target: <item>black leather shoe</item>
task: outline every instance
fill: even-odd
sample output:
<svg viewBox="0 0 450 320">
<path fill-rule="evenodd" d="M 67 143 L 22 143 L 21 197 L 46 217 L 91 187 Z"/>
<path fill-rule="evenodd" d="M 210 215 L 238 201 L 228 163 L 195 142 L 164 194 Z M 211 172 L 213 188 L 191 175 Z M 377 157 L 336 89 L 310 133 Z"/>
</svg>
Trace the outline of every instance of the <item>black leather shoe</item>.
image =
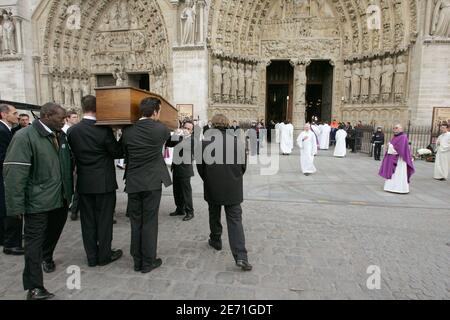
<svg viewBox="0 0 450 320">
<path fill-rule="evenodd" d="M 49 262 L 43 261 L 42 265 L 43 271 L 47 273 L 51 273 L 55 271 L 56 268 L 55 263 L 54 261 L 47 261 Z"/>
<path fill-rule="evenodd" d="M 113 219 L 113 224 L 117 224 L 117 220 Z"/>
<path fill-rule="evenodd" d="M 251 271 L 252 269 L 252 265 L 249 264 L 248 261 L 244 260 L 237 260 L 236 263 L 236 265 L 242 269 L 244 271 Z"/>
<path fill-rule="evenodd" d="M 44 288 L 36 288 L 28 291 L 27 296 L 27 300 L 41 300 L 52 299 L 54 296 L 55 295 L 49 292 Z"/>
<path fill-rule="evenodd" d="M 187 214 L 183 219 L 183 221 L 188 221 L 194 218 L 194 214 Z"/>
<path fill-rule="evenodd" d="M 78 220 L 78 214 L 76 213 L 71 213 L 70 218 L 73 222 L 74 221 Z"/>
<path fill-rule="evenodd" d="M 219 241 L 214 241 L 210 239 L 209 240 L 208 242 L 210 246 L 219 251 L 222 250 L 222 243 L 219 239 Z"/>
<path fill-rule="evenodd" d="M 121 258 L 123 254 L 123 251 L 119 249 L 117 250 L 111 250 L 111 256 L 110 260 L 98 263 L 99 266 L 104 266 L 109 264 Z"/>
<path fill-rule="evenodd" d="M 97 266 L 97 262 L 95 261 L 96 262 L 92 261 L 88 261 L 88 266 L 91 267 L 96 267 Z"/>
<path fill-rule="evenodd" d="M 169 216 L 178 216 L 185 215 L 185 213 L 177 211 L 170 213 Z"/>
<path fill-rule="evenodd" d="M 24 255 L 24 249 L 19 247 L 14 247 L 16 248 L 3 248 L 3 253 L 7 255 L 14 255 L 18 256 L 20 255 Z"/>
<path fill-rule="evenodd" d="M 162 264 L 162 260 L 158 258 L 159 259 L 155 259 L 153 263 L 149 266 L 142 267 L 141 272 L 142 273 L 148 273 L 157 268 L 161 266 Z"/>
</svg>

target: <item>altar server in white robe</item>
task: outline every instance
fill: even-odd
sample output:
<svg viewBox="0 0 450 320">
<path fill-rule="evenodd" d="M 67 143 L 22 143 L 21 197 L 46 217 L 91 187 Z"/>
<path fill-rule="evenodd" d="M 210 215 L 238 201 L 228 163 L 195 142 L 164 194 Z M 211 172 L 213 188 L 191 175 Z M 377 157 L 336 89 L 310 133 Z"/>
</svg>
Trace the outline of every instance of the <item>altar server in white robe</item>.
<svg viewBox="0 0 450 320">
<path fill-rule="evenodd" d="M 324 123 L 324 124 L 321 128 L 319 140 L 320 142 L 320 149 L 323 150 L 329 150 L 330 140 L 331 127 L 326 123 Z"/>
<path fill-rule="evenodd" d="M 450 163 L 450 134 L 449 129 L 447 124 L 441 126 L 441 134 L 438 139 L 436 143 L 437 154 L 436 155 L 434 174 L 434 179 L 444 181 L 448 178 Z"/>
<path fill-rule="evenodd" d="M 304 131 L 300 133 L 297 139 L 297 143 L 300 148 L 300 159 L 301 169 L 304 174 L 307 175 L 313 174 L 317 171 L 314 165 L 314 157 L 317 153 L 317 146 L 315 134 L 312 132 L 310 124 L 305 124 Z"/>
<path fill-rule="evenodd" d="M 334 157 L 345 157 L 346 155 L 347 150 L 346 147 L 346 141 L 347 133 L 343 128 L 341 125 L 336 133 L 336 144 L 334 152 Z"/>
<path fill-rule="evenodd" d="M 313 123 L 311 126 L 311 129 L 315 135 L 316 139 L 317 146 L 318 145 L 320 144 L 319 140 L 320 136 L 320 129 L 318 125 L 314 122 Z"/>
<path fill-rule="evenodd" d="M 275 143 L 279 144 L 280 142 L 280 133 L 281 123 L 276 123 L 275 128 L 275 134 L 276 140 L 275 138 Z M 283 124 L 284 126 L 284 123 Z"/>
<path fill-rule="evenodd" d="M 294 128 L 292 124 L 288 121 L 287 121 L 285 125 L 281 126 L 280 139 L 280 148 L 283 155 L 288 155 L 292 153 L 293 146 L 293 134 Z"/>
</svg>

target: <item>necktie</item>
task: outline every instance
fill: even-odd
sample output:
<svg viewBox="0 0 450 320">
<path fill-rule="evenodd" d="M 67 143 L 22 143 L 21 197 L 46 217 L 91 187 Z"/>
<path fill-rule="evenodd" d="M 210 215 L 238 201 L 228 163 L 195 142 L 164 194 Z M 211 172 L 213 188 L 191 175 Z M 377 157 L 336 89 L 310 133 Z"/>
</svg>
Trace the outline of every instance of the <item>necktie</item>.
<svg viewBox="0 0 450 320">
<path fill-rule="evenodd" d="M 59 144 L 58 133 L 53 133 L 52 136 L 52 140 L 55 147 L 58 152 L 59 150 Z"/>
</svg>

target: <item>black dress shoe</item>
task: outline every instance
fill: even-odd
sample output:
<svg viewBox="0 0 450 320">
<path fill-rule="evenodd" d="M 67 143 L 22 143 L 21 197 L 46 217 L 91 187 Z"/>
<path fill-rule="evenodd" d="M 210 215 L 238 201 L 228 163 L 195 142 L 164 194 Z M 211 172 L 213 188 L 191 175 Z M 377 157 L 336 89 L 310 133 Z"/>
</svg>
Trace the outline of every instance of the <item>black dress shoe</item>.
<svg viewBox="0 0 450 320">
<path fill-rule="evenodd" d="M 44 288 L 36 288 L 28 291 L 27 296 L 27 300 L 41 300 L 52 299 L 54 296 L 55 295 L 49 292 Z"/>
<path fill-rule="evenodd" d="M 113 219 L 113 224 L 117 224 L 117 220 Z"/>
<path fill-rule="evenodd" d="M 117 250 L 111 250 L 111 256 L 110 260 L 98 263 L 99 266 L 104 266 L 109 264 L 121 258 L 123 254 L 123 251 L 119 249 Z"/>
<path fill-rule="evenodd" d="M 19 247 L 14 247 L 16 248 L 3 248 L 3 253 L 7 255 L 14 255 L 18 256 L 20 255 L 24 255 L 24 249 Z"/>
<path fill-rule="evenodd" d="M 55 263 L 54 261 L 43 261 L 42 264 L 43 271 L 47 273 L 51 273 L 55 271 L 56 268 Z"/>
<path fill-rule="evenodd" d="M 155 259 L 153 263 L 151 265 L 142 267 L 141 272 L 142 273 L 148 273 L 157 268 L 161 266 L 162 264 L 162 260 L 158 258 L 159 259 Z"/>
<path fill-rule="evenodd" d="M 244 260 L 237 260 L 236 263 L 236 265 L 242 269 L 244 271 L 251 271 L 252 269 L 252 265 L 249 264 L 248 261 Z"/>
<path fill-rule="evenodd" d="M 208 244 L 209 242 L 209 245 L 218 251 L 222 250 L 222 243 L 219 239 L 219 241 L 214 241 L 210 239 L 209 238 Z"/>
<path fill-rule="evenodd" d="M 171 213 L 170 212 L 169 216 L 178 216 L 185 215 L 185 213 L 178 211 L 176 211 Z"/>
<path fill-rule="evenodd" d="M 88 266 L 91 267 L 96 267 L 97 266 L 97 262 L 95 261 L 88 261 Z"/>
<path fill-rule="evenodd" d="M 71 213 L 70 218 L 73 222 L 74 221 L 78 220 L 78 214 L 76 213 Z"/>
<path fill-rule="evenodd" d="M 187 214 L 183 219 L 183 221 L 188 221 L 194 218 L 194 214 Z"/>
</svg>

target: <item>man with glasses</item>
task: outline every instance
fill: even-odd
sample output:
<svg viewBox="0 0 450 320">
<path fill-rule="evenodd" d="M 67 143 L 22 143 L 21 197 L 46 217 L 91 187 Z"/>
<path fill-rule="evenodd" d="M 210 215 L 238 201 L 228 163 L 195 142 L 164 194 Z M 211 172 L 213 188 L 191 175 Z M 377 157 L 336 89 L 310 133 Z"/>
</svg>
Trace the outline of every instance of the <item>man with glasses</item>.
<svg viewBox="0 0 450 320">
<path fill-rule="evenodd" d="M 388 146 L 388 149 L 382 163 L 379 173 L 380 176 L 386 179 L 384 190 L 388 192 L 404 194 L 409 193 L 409 185 L 411 177 L 415 171 L 410 151 L 408 137 L 403 131 L 403 127 L 399 124 L 393 127 L 394 135 Z"/>
</svg>

